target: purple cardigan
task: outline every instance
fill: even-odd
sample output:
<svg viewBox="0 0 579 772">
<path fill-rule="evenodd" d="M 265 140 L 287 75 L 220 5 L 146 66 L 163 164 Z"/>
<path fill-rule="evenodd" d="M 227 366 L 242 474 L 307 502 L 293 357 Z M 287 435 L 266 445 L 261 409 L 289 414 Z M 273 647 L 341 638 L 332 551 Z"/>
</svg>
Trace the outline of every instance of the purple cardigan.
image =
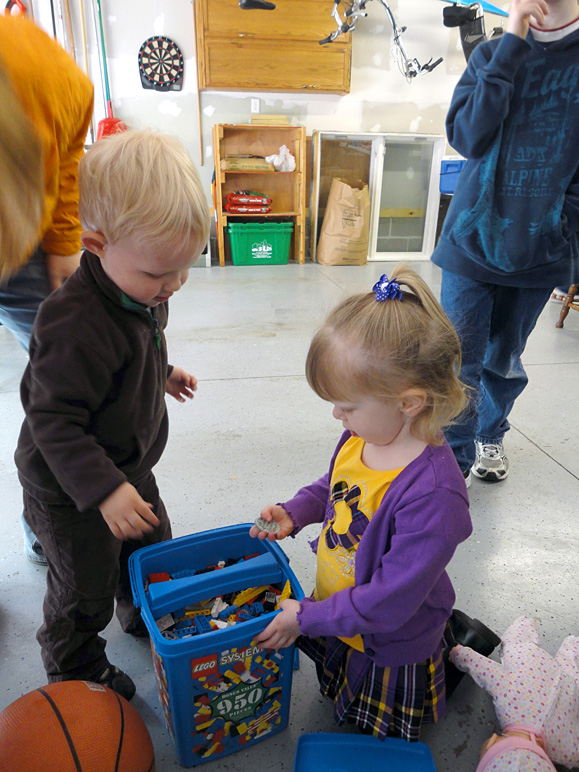
<svg viewBox="0 0 579 772">
<path fill-rule="evenodd" d="M 428 447 L 395 478 L 370 522 L 356 550 L 355 586 L 339 591 L 322 602 L 307 597 L 301 602 L 298 620 L 301 633 L 309 637 L 331 636 L 350 637 L 361 633 L 365 652 L 379 667 L 398 666 L 420 662 L 431 656 L 439 646 L 455 600 L 455 594 L 446 570 L 458 544 L 467 539 L 472 530 L 465 480 L 446 441 L 441 447 Z M 348 430 L 342 435 L 331 462 L 329 472 L 316 482 L 303 488 L 290 500 L 283 505 L 296 526 L 292 536 L 311 523 L 321 523 L 333 516 L 329 483 L 338 451 L 351 435 Z M 317 538 L 311 545 L 315 553 L 317 546 Z"/>
</svg>

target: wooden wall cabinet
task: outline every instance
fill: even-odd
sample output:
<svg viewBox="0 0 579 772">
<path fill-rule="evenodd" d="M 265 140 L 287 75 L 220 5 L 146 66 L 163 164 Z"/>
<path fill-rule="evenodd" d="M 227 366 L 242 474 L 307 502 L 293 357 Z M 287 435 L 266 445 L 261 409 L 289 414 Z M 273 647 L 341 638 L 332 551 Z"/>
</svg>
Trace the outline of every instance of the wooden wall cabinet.
<svg viewBox="0 0 579 772">
<path fill-rule="evenodd" d="M 194 0 L 199 84 L 200 89 L 254 91 L 312 92 L 346 94 L 350 89 L 351 57 L 351 33 L 341 36 L 333 43 L 321 46 L 319 42 L 335 30 L 335 22 L 331 15 L 331 0 L 275 0 L 276 10 L 241 10 L 237 0 Z"/>
<path fill-rule="evenodd" d="M 302 264 L 305 260 L 305 148 L 306 140 L 305 127 L 248 125 L 242 124 L 214 124 L 213 129 L 213 145 L 215 168 L 215 197 L 216 231 L 220 265 L 224 266 L 226 254 L 229 254 L 226 228 L 229 221 L 246 222 L 253 220 L 260 221 L 291 221 L 294 225 L 289 255 Z M 221 169 L 221 160 L 227 156 L 244 154 L 264 157 L 277 154 L 281 145 L 286 145 L 296 160 L 296 170 L 292 172 L 268 171 L 226 171 Z M 243 214 L 232 214 L 226 211 L 225 206 L 227 193 L 232 193 L 238 190 L 250 190 L 266 194 L 272 198 L 272 213 L 255 215 Z"/>
</svg>

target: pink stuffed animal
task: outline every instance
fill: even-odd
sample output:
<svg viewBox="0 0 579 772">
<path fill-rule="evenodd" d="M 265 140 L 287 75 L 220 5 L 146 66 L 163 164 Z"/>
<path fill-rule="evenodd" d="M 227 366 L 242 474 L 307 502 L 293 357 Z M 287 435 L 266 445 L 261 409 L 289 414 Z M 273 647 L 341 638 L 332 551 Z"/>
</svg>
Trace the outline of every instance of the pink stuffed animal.
<svg viewBox="0 0 579 772">
<path fill-rule="evenodd" d="M 499 649 L 502 665 L 479 654 L 467 647 L 455 646 L 450 655 L 450 661 L 459 669 L 471 675 L 475 682 L 492 696 L 496 712 L 504 737 L 492 738 L 485 744 L 477 772 L 503 770 L 527 772 L 554 770 L 553 762 L 572 768 L 579 765 L 579 637 L 567 636 L 554 658 L 539 647 L 539 629 L 536 621 L 528 617 L 520 617 L 506 630 Z"/>
</svg>

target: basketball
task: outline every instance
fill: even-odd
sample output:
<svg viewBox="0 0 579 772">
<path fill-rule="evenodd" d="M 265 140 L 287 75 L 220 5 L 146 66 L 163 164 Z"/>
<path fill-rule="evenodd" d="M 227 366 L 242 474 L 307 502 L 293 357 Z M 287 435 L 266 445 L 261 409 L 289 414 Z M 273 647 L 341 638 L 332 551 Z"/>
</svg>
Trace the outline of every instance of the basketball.
<svg viewBox="0 0 579 772">
<path fill-rule="evenodd" d="M 5 772 L 118 772 L 154 772 L 155 766 L 153 745 L 146 726 L 137 711 L 123 698 L 107 687 L 84 681 L 65 681 L 44 686 L 26 694 L 7 706 L 0 714 L 0 768 Z"/>
</svg>

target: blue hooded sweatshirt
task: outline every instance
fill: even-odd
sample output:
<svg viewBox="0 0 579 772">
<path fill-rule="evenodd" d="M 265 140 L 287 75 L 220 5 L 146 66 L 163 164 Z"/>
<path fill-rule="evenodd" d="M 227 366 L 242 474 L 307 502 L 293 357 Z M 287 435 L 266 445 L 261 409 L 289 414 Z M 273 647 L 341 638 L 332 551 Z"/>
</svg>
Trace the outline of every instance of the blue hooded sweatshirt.
<svg viewBox="0 0 579 772">
<path fill-rule="evenodd" d="M 510 33 L 477 46 L 455 90 L 447 118 L 448 141 L 467 161 L 460 175 L 432 261 L 442 268 L 480 281 L 509 286 L 537 288 L 579 283 L 579 32 L 574 23 L 570 33 L 558 39 L 537 41 L 530 31 L 526 41 Z"/>
</svg>

